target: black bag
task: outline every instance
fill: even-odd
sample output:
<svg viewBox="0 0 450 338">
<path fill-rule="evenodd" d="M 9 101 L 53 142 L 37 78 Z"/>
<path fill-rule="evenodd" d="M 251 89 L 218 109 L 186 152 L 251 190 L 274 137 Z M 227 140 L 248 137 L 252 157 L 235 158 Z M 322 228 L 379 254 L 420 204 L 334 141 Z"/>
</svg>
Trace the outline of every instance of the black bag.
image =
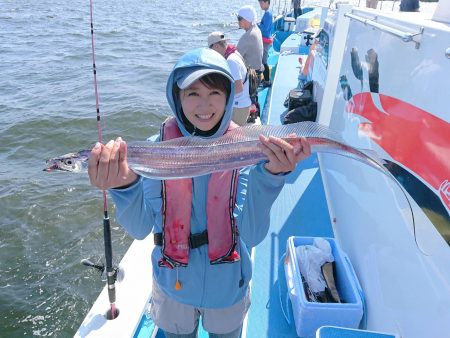
<svg viewBox="0 0 450 338">
<path fill-rule="evenodd" d="M 309 102 L 311 103 L 298 107 L 297 107 L 291 110 L 284 116 L 283 120 L 283 124 L 289 124 L 298 122 L 309 121 L 315 121 L 317 117 L 317 103 L 313 101 Z"/>
<path fill-rule="evenodd" d="M 249 94 L 250 98 L 252 98 L 257 97 L 259 84 L 258 75 L 255 69 L 252 68 L 247 66 L 247 71 L 243 84 L 248 80 L 249 82 Z"/>
<path fill-rule="evenodd" d="M 284 105 L 289 111 L 297 107 L 308 104 L 312 102 L 313 92 L 313 81 L 309 81 L 304 83 L 301 88 L 295 88 L 290 91 L 287 96 L 284 102 Z"/>
<path fill-rule="evenodd" d="M 243 82 L 249 81 L 249 95 L 252 103 L 251 107 L 250 114 L 247 120 L 248 123 L 254 123 L 256 118 L 260 116 L 260 106 L 258 100 L 258 87 L 259 85 L 258 74 L 254 68 L 247 66 L 247 72 L 245 78 Z"/>
<path fill-rule="evenodd" d="M 309 90 L 312 94 L 313 92 L 313 88 L 314 86 L 313 81 L 308 81 L 304 83 L 302 87 L 303 90 Z"/>
<path fill-rule="evenodd" d="M 289 92 L 288 107 L 287 107 L 289 111 L 294 109 L 308 104 L 312 102 L 312 98 L 311 91 L 307 90 L 299 89 L 294 89 Z"/>
</svg>

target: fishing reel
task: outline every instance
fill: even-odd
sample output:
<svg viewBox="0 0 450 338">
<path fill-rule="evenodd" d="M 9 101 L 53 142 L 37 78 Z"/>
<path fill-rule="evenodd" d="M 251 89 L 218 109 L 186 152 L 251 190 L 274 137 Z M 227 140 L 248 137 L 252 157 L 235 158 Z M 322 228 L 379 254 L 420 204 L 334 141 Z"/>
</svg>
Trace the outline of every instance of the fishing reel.
<svg viewBox="0 0 450 338">
<path fill-rule="evenodd" d="M 106 268 L 107 267 L 103 264 L 96 264 L 91 261 L 87 259 L 83 259 L 82 258 L 81 263 L 85 266 L 97 269 L 100 273 L 101 275 L 101 279 L 103 282 L 107 282 L 108 278 Z M 113 273 L 112 277 L 114 281 L 121 282 L 123 281 L 124 277 L 124 272 L 123 268 L 115 266 L 114 268 L 113 266 Z"/>
</svg>

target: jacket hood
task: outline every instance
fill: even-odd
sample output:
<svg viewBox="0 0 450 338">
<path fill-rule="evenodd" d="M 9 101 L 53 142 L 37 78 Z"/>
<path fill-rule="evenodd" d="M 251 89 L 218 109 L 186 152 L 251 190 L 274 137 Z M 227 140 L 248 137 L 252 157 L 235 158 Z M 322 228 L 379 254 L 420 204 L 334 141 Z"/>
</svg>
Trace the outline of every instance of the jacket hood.
<svg viewBox="0 0 450 338">
<path fill-rule="evenodd" d="M 234 81 L 229 68 L 227 62 L 223 56 L 210 48 L 199 48 L 190 51 L 183 55 L 175 65 L 168 79 L 166 87 L 166 96 L 169 104 L 176 118 L 177 124 L 181 132 L 185 136 L 191 135 L 186 129 L 182 119 L 181 106 L 181 101 L 173 96 L 173 88 L 176 82 L 185 77 L 190 73 L 203 69 L 209 69 L 221 73 L 230 79 L 231 85 L 231 91 L 226 103 L 225 112 L 219 127 L 215 133 L 208 137 L 217 137 L 223 135 L 227 130 L 232 118 L 232 109 L 234 98 Z"/>
</svg>

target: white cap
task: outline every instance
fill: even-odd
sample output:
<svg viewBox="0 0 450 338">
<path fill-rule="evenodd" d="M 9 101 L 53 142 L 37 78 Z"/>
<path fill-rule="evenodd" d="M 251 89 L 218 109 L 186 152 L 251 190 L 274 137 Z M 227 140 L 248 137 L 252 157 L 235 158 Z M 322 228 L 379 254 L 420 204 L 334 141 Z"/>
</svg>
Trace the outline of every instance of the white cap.
<svg viewBox="0 0 450 338">
<path fill-rule="evenodd" d="M 253 24 L 255 24 L 257 20 L 257 16 L 256 11 L 253 6 L 249 5 L 248 5 L 241 7 L 238 13 L 238 17 L 241 17 L 247 21 Z"/>
<path fill-rule="evenodd" d="M 208 47 L 210 47 L 212 45 L 221 41 L 226 41 L 228 40 L 225 36 L 223 32 L 218 32 L 212 32 L 208 37 Z"/>
<path fill-rule="evenodd" d="M 185 89 L 189 87 L 194 82 L 207 74 L 216 73 L 223 75 L 228 78 L 231 77 L 222 71 L 216 69 L 206 68 L 202 68 L 187 68 L 183 69 L 183 68 L 178 69 L 176 75 L 175 74 L 177 86 L 181 89 Z"/>
</svg>

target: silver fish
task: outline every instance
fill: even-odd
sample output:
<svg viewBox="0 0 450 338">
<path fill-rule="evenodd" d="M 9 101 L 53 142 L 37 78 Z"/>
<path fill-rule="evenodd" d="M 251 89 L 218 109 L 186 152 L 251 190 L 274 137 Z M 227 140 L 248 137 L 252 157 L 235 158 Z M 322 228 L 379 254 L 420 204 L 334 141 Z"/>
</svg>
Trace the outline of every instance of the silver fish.
<svg viewBox="0 0 450 338">
<path fill-rule="evenodd" d="M 266 125 L 256 125 L 237 128 L 221 137 L 213 139 L 207 139 L 195 136 L 179 138 L 157 143 L 146 141 L 131 142 L 127 144 L 127 156 L 128 164 L 133 171 L 140 175 L 154 179 L 175 179 L 199 176 L 210 173 L 240 168 L 268 160 L 258 147 L 259 135 L 272 136 L 281 138 L 293 145 L 294 149 L 300 146 L 299 137 L 305 137 L 310 144 L 312 152 L 332 153 L 352 158 L 369 165 L 385 173 L 389 174 L 382 161 L 373 154 L 368 155 L 365 151 L 361 151 L 346 144 L 339 135 L 327 127 L 314 122 L 300 122 L 292 124 L 276 126 Z M 82 151 L 63 155 L 48 160 L 46 171 L 60 170 L 74 172 L 86 170 L 89 150 Z M 297 135 L 295 137 L 289 136 L 293 134 Z"/>
<path fill-rule="evenodd" d="M 56 171 L 65 171 L 77 173 L 79 172 L 83 172 L 87 170 L 87 165 L 89 157 L 91 150 L 80 150 L 82 151 L 69 153 L 52 158 L 46 161 L 47 167 L 42 170 L 47 172 Z"/>
</svg>

